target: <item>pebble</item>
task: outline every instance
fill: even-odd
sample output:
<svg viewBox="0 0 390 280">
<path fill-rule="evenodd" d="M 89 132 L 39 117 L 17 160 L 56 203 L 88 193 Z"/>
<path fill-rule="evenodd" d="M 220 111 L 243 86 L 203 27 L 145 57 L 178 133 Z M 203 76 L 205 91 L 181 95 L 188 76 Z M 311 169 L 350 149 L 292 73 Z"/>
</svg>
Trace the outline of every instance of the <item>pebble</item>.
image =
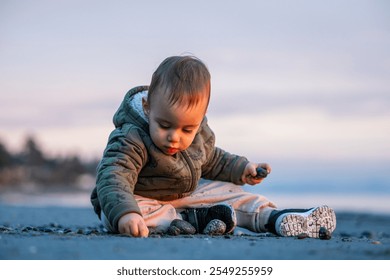
<svg viewBox="0 0 390 280">
<path fill-rule="evenodd" d="M 331 234 L 325 227 L 321 227 L 319 231 L 319 238 L 322 240 L 327 240 L 331 239 Z"/>
<path fill-rule="evenodd" d="M 263 168 L 258 167 L 256 170 L 257 174 L 255 177 L 256 178 L 266 178 L 268 174 L 267 170 Z"/>
<path fill-rule="evenodd" d="M 213 219 L 208 223 L 203 231 L 204 234 L 211 235 L 222 235 L 225 233 L 226 229 L 226 224 L 222 221 L 218 219 Z"/>
<path fill-rule="evenodd" d="M 23 232 L 31 231 L 36 230 L 36 229 L 30 226 L 25 226 L 27 227 L 24 227 L 20 230 Z"/>
<path fill-rule="evenodd" d="M 361 236 L 362 238 L 373 239 L 375 235 L 374 232 L 370 231 L 363 231 L 361 234 Z"/>
<path fill-rule="evenodd" d="M 14 230 L 12 228 L 4 226 L 0 226 L 0 232 L 8 232 Z"/>
<path fill-rule="evenodd" d="M 104 228 L 100 227 L 91 227 L 69 228 L 65 228 L 62 226 L 55 223 L 50 223 L 52 224 L 41 226 L 26 226 L 14 227 L 16 228 L 0 225 L 0 232 L 5 233 L 11 234 L 15 234 L 20 233 L 33 235 L 46 234 L 55 234 L 62 235 L 71 233 L 87 235 L 90 234 L 107 234 L 107 232 Z"/>
<path fill-rule="evenodd" d="M 180 230 L 180 234 L 194 234 L 196 233 L 196 229 L 188 222 L 183 220 L 177 219 L 176 219 L 171 222 L 170 227 L 173 226 L 179 229 Z"/>
<path fill-rule="evenodd" d="M 180 229 L 173 225 L 170 225 L 167 231 L 167 234 L 175 236 L 180 235 Z"/>
</svg>

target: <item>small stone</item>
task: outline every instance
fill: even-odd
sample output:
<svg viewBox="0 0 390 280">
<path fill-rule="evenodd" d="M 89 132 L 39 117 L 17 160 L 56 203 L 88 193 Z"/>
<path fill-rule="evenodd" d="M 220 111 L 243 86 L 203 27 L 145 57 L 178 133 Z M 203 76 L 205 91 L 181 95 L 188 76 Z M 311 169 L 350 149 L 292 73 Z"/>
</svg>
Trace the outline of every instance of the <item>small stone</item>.
<svg viewBox="0 0 390 280">
<path fill-rule="evenodd" d="M 222 221 L 217 219 L 213 219 L 208 223 L 203 231 L 204 234 L 211 235 L 222 235 L 225 233 L 226 229 L 226 224 Z"/>
<path fill-rule="evenodd" d="M 6 226 L 2 226 L 1 224 L 0 228 L 0 232 L 9 232 L 13 230 L 12 228 Z"/>
<path fill-rule="evenodd" d="M 180 229 L 173 225 L 169 226 L 169 227 L 167 231 L 167 234 L 175 236 L 180 235 Z"/>
<path fill-rule="evenodd" d="M 373 239 L 375 235 L 372 231 L 363 231 L 361 235 L 362 238 Z"/>
<path fill-rule="evenodd" d="M 94 228 L 90 230 L 90 233 L 93 234 L 99 234 L 99 231 L 95 228 Z"/>
<path fill-rule="evenodd" d="M 149 236 L 153 236 L 162 235 L 167 232 L 162 231 L 160 228 L 151 227 L 149 229 Z"/>
<path fill-rule="evenodd" d="M 256 174 L 255 178 L 266 178 L 268 174 L 267 170 L 263 168 L 259 167 L 256 169 L 257 175 Z"/>
<path fill-rule="evenodd" d="M 326 227 L 321 227 L 319 231 L 319 239 L 323 240 L 327 240 L 331 239 L 331 235 L 330 231 L 325 228 Z"/>
<path fill-rule="evenodd" d="M 26 226 L 22 228 L 21 231 L 24 232 L 32 231 L 34 229 L 30 226 Z"/>
<path fill-rule="evenodd" d="M 349 237 L 344 237 L 340 240 L 343 242 L 352 242 L 352 239 Z"/>
<path fill-rule="evenodd" d="M 87 229 L 86 229 L 84 233 L 86 234 L 84 235 L 92 235 L 93 233 L 91 230 Z"/>
<path fill-rule="evenodd" d="M 180 234 L 194 234 L 196 233 L 196 229 L 188 222 L 183 220 L 177 219 L 176 219 L 171 222 L 170 226 L 174 226 L 180 230 Z"/>
</svg>

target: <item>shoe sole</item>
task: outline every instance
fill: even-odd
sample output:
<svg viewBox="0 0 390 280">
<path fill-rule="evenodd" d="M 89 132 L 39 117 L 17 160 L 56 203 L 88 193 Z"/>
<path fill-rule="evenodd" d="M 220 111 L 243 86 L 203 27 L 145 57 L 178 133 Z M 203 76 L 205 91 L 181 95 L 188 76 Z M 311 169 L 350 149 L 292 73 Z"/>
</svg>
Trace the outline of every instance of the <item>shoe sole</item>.
<svg viewBox="0 0 390 280">
<path fill-rule="evenodd" d="M 334 210 L 326 206 L 320 206 L 301 213 L 296 212 L 292 212 L 283 214 L 277 219 L 276 223 L 277 227 L 276 230 L 279 235 L 284 236 L 297 236 L 305 233 L 308 237 L 315 238 L 319 238 L 319 232 L 321 227 L 326 228 L 330 234 L 335 230 L 336 226 L 336 216 Z"/>
</svg>

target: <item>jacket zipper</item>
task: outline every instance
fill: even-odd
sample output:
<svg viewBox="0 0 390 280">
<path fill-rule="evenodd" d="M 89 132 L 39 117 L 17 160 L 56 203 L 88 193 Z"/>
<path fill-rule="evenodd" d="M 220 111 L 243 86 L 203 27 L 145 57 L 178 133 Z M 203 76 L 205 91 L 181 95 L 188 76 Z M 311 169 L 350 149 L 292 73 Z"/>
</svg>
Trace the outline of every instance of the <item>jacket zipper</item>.
<svg viewBox="0 0 390 280">
<path fill-rule="evenodd" d="M 193 163 L 191 159 L 187 153 L 187 151 L 182 151 L 182 153 L 190 169 L 191 175 L 191 188 L 186 192 L 191 192 L 196 189 L 197 183 L 197 176 L 196 171 L 194 167 Z"/>
</svg>

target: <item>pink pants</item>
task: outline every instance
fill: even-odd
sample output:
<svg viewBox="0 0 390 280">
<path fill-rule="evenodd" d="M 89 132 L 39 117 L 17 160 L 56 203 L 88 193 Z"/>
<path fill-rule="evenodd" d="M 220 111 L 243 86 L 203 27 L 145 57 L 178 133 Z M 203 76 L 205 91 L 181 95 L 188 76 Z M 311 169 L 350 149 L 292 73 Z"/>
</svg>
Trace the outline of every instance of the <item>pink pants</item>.
<svg viewBox="0 0 390 280">
<path fill-rule="evenodd" d="M 269 201 L 263 196 L 243 191 L 241 187 L 231 183 L 201 179 L 197 188 L 190 196 L 170 201 L 161 201 L 136 195 L 135 198 L 141 211 L 146 224 L 149 227 L 165 231 L 169 226 L 172 220 L 181 218 L 180 212 L 185 208 L 191 208 L 206 207 L 223 203 L 231 205 L 235 210 L 237 218 L 237 226 L 245 228 L 255 232 L 266 232 L 265 225 L 267 222 L 270 214 L 277 206 Z M 102 212 L 102 222 L 109 231 L 112 231 L 112 227 Z"/>
</svg>

